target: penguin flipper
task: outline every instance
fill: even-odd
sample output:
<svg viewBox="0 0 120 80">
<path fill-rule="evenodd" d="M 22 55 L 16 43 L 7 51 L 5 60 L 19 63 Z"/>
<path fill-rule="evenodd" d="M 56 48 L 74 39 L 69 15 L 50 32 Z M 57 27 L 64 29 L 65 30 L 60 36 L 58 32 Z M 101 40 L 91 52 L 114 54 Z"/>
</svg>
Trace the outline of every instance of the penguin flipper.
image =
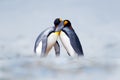
<svg viewBox="0 0 120 80">
<path fill-rule="evenodd" d="M 47 36 L 44 36 L 42 39 L 42 43 L 45 43 L 43 44 L 42 44 L 42 48 L 41 55 L 39 56 L 44 57 L 48 54 L 46 54 L 47 42 Z"/>
<path fill-rule="evenodd" d="M 36 49 L 41 41 L 43 43 L 45 44 L 42 44 L 41 55 L 39 56 L 46 56 L 47 54 L 46 55 L 47 42 L 47 37 L 49 34 L 49 33 L 54 31 L 54 27 L 50 27 L 46 29 L 40 33 L 35 42 L 34 48 L 34 52 L 37 53 L 36 50 Z"/>
<path fill-rule="evenodd" d="M 56 56 L 60 56 L 60 46 L 57 40 L 54 46 Z"/>
<path fill-rule="evenodd" d="M 83 51 L 82 46 L 78 37 L 75 32 L 70 32 L 73 33 L 69 36 L 70 38 L 70 42 L 73 47 L 73 48 L 78 55 L 79 56 L 85 55 L 83 53 Z M 72 36 L 73 35 L 75 36 Z"/>
<path fill-rule="evenodd" d="M 43 35 L 45 31 L 44 29 L 44 31 L 40 33 L 35 42 L 34 49 L 35 54 L 36 53 L 36 49 L 40 42 L 42 41 Z"/>
</svg>

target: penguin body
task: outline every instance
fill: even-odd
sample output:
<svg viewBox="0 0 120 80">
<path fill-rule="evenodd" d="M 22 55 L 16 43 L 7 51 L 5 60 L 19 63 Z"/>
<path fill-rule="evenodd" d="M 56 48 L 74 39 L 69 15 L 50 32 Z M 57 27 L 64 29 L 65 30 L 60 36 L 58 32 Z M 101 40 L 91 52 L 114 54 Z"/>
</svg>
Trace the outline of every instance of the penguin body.
<svg viewBox="0 0 120 80">
<path fill-rule="evenodd" d="M 72 56 L 76 55 L 74 54 L 75 52 L 72 46 L 71 45 L 69 37 L 67 36 L 65 32 L 61 31 L 60 34 L 60 39 L 63 45 L 67 51 L 68 55 Z"/>
<path fill-rule="evenodd" d="M 61 54 L 60 53 L 60 49 L 59 44 L 57 41 L 58 35 L 59 37 L 59 32 L 55 32 L 54 29 L 55 31 L 55 27 L 51 27 L 49 28 L 48 28 L 41 33 L 38 37 L 35 43 L 34 52 L 39 55 L 43 56 L 47 56 L 48 52 L 50 51 L 53 46 L 54 46 L 56 54 L 57 55 Z"/>
<path fill-rule="evenodd" d="M 36 40 L 34 48 L 34 52 L 39 55 L 43 57 L 48 55 L 48 53 L 51 49 L 54 45 L 54 47 L 56 56 L 59 56 L 60 54 L 60 47 L 58 41 L 57 43 L 58 36 L 59 38 L 59 33 L 61 32 L 57 31 L 59 32 L 55 32 L 55 29 L 60 26 L 58 25 L 63 21 L 59 18 L 56 18 L 54 22 L 54 25 L 56 26 L 52 27 L 46 29 L 42 32 L 41 33 Z"/>
<path fill-rule="evenodd" d="M 72 57 L 76 56 L 80 56 L 84 55 L 83 52 L 81 44 L 78 37 L 75 32 L 71 25 L 70 21 L 68 20 L 64 20 L 63 23 L 60 23 L 64 25 L 56 29 L 56 31 L 61 31 L 60 34 L 60 39 L 67 52 L 69 56 L 74 56 Z"/>
<path fill-rule="evenodd" d="M 79 55 L 77 56 L 83 55 L 83 52 L 82 47 L 78 38 L 76 34 L 73 29 L 68 29 L 70 28 L 66 27 L 65 28 L 64 27 L 60 33 L 60 39 L 63 45 L 64 46 L 68 53 L 68 55 L 72 56 L 76 56 Z"/>
</svg>

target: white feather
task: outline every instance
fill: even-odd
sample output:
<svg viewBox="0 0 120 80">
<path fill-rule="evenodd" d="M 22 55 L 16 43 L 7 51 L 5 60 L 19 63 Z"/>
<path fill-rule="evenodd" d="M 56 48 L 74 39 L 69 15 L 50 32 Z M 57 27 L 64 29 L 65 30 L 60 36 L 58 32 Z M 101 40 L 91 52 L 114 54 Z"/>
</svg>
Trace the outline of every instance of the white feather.
<svg viewBox="0 0 120 80">
<path fill-rule="evenodd" d="M 51 33 L 48 37 L 47 39 L 47 43 L 46 54 L 48 54 L 48 53 L 55 44 L 58 37 L 59 36 L 55 33 Z M 36 53 L 37 55 L 41 55 L 42 49 L 42 44 L 45 44 L 41 42 L 43 41 L 40 41 L 40 42 L 36 49 Z"/>
<path fill-rule="evenodd" d="M 60 35 L 60 39 L 63 45 L 69 54 L 74 57 L 75 55 L 76 57 L 76 54 L 70 42 L 70 40 L 68 36 L 62 31 L 61 31 Z"/>
<path fill-rule="evenodd" d="M 58 37 L 58 35 L 54 33 L 51 33 L 48 37 L 47 44 L 47 48 L 46 53 L 48 53 L 55 44 Z"/>
<path fill-rule="evenodd" d="M 37 55 L 41 55 L 42 47 L 42 41 L 40 41 L 40 42 L 36 49 L 36 53 Z"/>
</svg>

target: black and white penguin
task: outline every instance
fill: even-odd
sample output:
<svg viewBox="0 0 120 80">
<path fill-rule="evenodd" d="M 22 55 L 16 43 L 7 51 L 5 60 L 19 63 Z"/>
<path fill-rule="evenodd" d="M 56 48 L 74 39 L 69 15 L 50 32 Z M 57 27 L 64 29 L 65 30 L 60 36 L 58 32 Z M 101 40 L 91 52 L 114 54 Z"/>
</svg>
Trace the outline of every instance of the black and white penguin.
<svg viewBox="0 0 120 80">
<path fill-rule="evenodd" d="M 60 32 L 55 32 L 56 29 L 62 21 L 62 19 L 58 18 L 56 18 L 54 22 L 54 26 L 52 27 L 50 27 L 46 29 L 42 32 L 41 33 L 36 40 L 34 48 L 34 52 L 39 55 L 43 57 L 47 56 L 49 51 L 50 51 L 53 46 L 54 46 L 56 56 L 59 56 L 60 54 L 60 48 L 59 44 L 57 40 L 59 36 Z"/>
<path fill-rule="evenodd" d="M 83 50 L 79 39 L 74 30 L 72 27 L 71 22 L 68 20 L 65 20 L 59 24 L 63 24 L 63 26 L 61 26 L 57 27 L 56 31 L 60 31 L 60 39 L 67 52 L 69 56 L 74 56 L 72 57 L 77 56 L 83 56 L 84 54 L 83 55 Z"/>
</svg>

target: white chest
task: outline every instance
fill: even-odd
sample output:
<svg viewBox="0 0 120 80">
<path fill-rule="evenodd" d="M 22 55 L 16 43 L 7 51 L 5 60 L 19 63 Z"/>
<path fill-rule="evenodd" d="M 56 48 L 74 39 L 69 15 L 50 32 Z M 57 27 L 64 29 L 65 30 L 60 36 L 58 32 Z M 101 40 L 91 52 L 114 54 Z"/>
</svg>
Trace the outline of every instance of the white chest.
<svg viewBox="0 0 120 80">
<path fill-rule="evenodd" d="M 55 44 L 57 39 L 58 39 L 58 35 L 54 34 L 56 33 L 52 33 L 48 36 L 47 43 L 47 48 L 46 52 L 47 54 L 50 50 Z"/>
<path fill-rule="evenodd" d="M 75 56 L 76 55 L 74 50 L 70 42 L 70 40 L 68 36 L 62 31 L 61 31 L 60 35 L 60 39 L 63 45 L 67 51 L 71 56 Z"/>
<path fill-rule="evenodd" d="M 58 37 L 58 35 L 54 33 L 51 33 L 47 38 L 47 43 L 42 43 L 42 41 L 40 41 L 40 42 L 36 49 L 36 53 L 37 55 L 41 55 L 42 47 L 43 44 L 47 44 L 46 52 L 48 55 L 48 53 L 55 44 Z"/>
</svg>

